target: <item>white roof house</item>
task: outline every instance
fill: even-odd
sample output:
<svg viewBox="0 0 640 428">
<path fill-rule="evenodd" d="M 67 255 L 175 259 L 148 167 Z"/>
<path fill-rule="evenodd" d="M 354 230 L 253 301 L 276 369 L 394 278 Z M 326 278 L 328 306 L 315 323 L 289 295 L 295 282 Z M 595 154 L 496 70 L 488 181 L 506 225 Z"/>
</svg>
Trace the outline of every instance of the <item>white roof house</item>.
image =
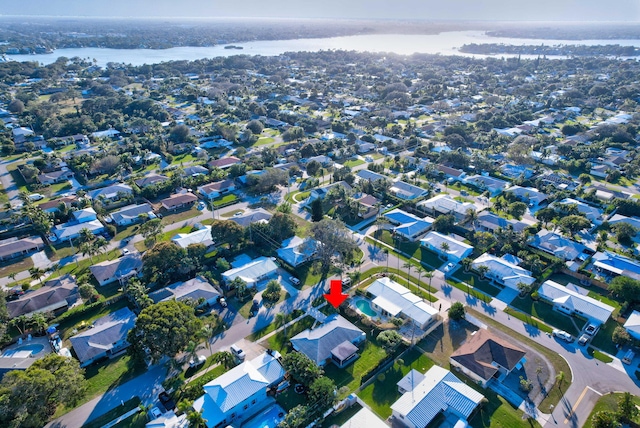
<svg viewBox="0 0 640 428">
<path fill-rule="evenodd" d="M 412 293 L 406 288 L 387 277 L 377 279 L 365 290 L 374 296 L 372 303 L 374 307 L 381 310 L 394 317 L 401 315 L 412 320 L 418 326 L 423 328 L 437 319 L 438 314 L 438 310 L 432 307 L 421 298 Z"/>
<path fill-rule="evenodd" d="M 52 231 L 56 237 L 60 241 L 74 239 L 80 236 L 80 231 L 83 229 L 87 229 L 95 235 L 96 235 L 105 231 L 105 227 L 98 219 L 82 223 L 67 223 L 56 226 L 54 228 Z"/>
<path fill-rule="evenodd" d="M 422 246 L 426 247 L 439 254 L 446 256 L 448 260 L 457 262 L 469 256 L 473 250 L 473 246 L 457 240 L 449 236 L 441 234 L 432 230 L 425 237 L 420 240 Z M 448 247 L 446 251 L 442 248 L 442 243 L 446 243 Z"/>
<path fill-rule="evenodd" d="M 548 196 L 537 189 L 529 187 L 515 186 L 509 187 L 506 192 L 512 193 L 515 197 L 527 203 L 532 203 L 535 205 L 539 205 L 548 199 Z"/>
<path fill-rule="evenodd" d="M 405 425 L 410 428 L 425 427 L 441 412 L 452 414 L 465 421 L 481 402 L 484 396 L 464 383 L 449 371 L 439 366 L 433 366 L 425 373 L 423 378 L 412 389 L 405 392 L 391 407 L 394 416 Z M 414 376 L 410 372 L 407 376 Z"/>
<path fill-rule="evenodd" d="M 165 413 L 158 418 L 152 420 L 145 425 L 145 428 L 187 428 L 189 425 L 187 418 L 187 414 L 185 413 L 179 416 L 177 416 L 173 410 L 172 410 Z"/>
<path fill-rule="evenodd" d="M 561 235 L 545 229 L 543 229 L 533 237 L 529 244 L 531 246 L 546 252 L 566 261 L 570 261 L 579 258 L 584 260 L 586 256 L 582 256 L 586 249 L 585 246 Z"/>
<path fill-rule="evenodd" d="M 547 280 L 539 287 L 538 292 L 541 297 L 552 302 L 557 309 L 570 315 L 576 313 L 588 319 L 597 324 L 602 324 L 606 322 L 615 308 L 588 296 L 579 293 L 568 287 L 566 287 L 553 281 Z"/>
<path fill-rule="evenodd" d="M 407 200 L 410 200 L 422 197 L 428 194 L 428 190 L 402 181 L 395 181 L 390 188 L 389 191 L 399 198 Z"/>
<path fill-rule="evenodd" d="M 189 245 L 196 244 L 203 244 L 208 247 L 214 244 L 212 239 L 211 232 L 211 226 L 205 225 L 203 228 L 190 233 L 182 234 L 184 233 L 177 234 L 170 240 L 182 248 L 186 249 Z"/>
<path fill-rule="evenodd" d="M 630 277 L 637 280 L 640 280 L 640 262 L 619 254 L 606 251 L 604 252 L 598 252 L 593 255 L 594 266 L 598 272 L 607 275 L 615 276 L 622 275 Z"/>
<path fill-rule="evenodd" d="M 498 194 L 504 190 L 509 186 L 509 182 L 496 178 L 490 176 L 478 175 L 473 175 L 475 176 L 468 177 L 464 180 L 466 183 L 471 184 L 481 189 L 485 189 L 489 191 L 494 196 Z"/>
<path fill-rule="evenodd" d="M 187 299 L 193 299 L 195 302 L 202 298 L 206 304 L 214 304 L 221 293 L 215 288 L 203 277 L 199 276 L 187 281 L 174 283 L 166 287 L 153 292 L 149 293 L 149 297 L 155 302 L 165 301 L 174 299 L 180 301 Z"/>
<path fill-rule="evenodd" d="M 119 195 L 132 195 L 133 193 L 131 186 L 121 183 L 116 183 L 116 184 L 90 191 L 86 194 L 92 199 L 97 199 L 102 198 L 114 200 L 119 198 Z"/>
<path fill-rule="evenodd" d="M 388 426 L 374 413 L 369 409 L 367 407 L 363 407 L 349 419 L 342 424 L 339 428 L 388 428 Z"/>
<path fill-rule="evenodd" d="M 422 210 L 428 212 L 436 211 L 445 214 L 451 213 L 458 216 L 465 216 L 469 209 L 477 211 L 476 207 L 473 203 L 465 202 L 460 202 L 453 199 L 448 195 L 442 194 L 421 202 L 415 205 Z"/>
<path fill-rule="evenodd" d="M 487 253 L 485 253 L 472 262 L 472 268 L 477 270 L 479 266 L 486 266 L 490 269 L 486 272 L 486 277 L 494 280 L 500 284 L 516 290 L 518 289 L 517 284 L 521 282 L 528 285 L 532 284 L 535 280 L 531 275 L 531 272 L 506 260 Z"/>
<path fill-rule="evenodd" d="M 432 226 L 434 219 L 430 217 L 421 218 L 412 214 L 406 212 L 400 209 L 395 209 L 383 215 L 388 221 L 396 226 L 393 231 L 411 241 L 415 241 L 419 236 L 423 234 Z"/>
<path fill-rule="evenodd" d="M 312 258 L 316 252 L 317 241 L 311 238 L 306 238 L 304 239 L 297 236 L 294 236 L 282 242 L 282 247 L 277 250 L 277 256 L 291 266 L 296 267 Z"/>
<path fill-rule="evenodd" d="M 570 198 L 566 198 L 562 200 L 554 203 L 554 206 L 562 205 L 576 205 L 579 212 L 585 215 L 586 218 L 594 224 L 598 225 L 602 224 L 603 220 L 602 211 L 597 208 L 575 199 Z"/>
<path fill-rule="evenodd" d="M 640 312 L 634 310 L 631 314 L 627 319 L 627 320 L 623 326 L 634 339 L 640 339 Z"/>
<path fill-rule="evenodd" d="M 220 426 L 232 425 L 239 426 L 232 422 L 239 420 L 247 420 L 256 412 L 264 408 L 268 402 L 266 392 L 267 388 L 280 382 L 283 378 L 286 372 L 278 360 L 280 356 L 275 350 L 270 353 L 266 352 L 252 360 L 243 363 L 204 385 L 204 394 L 193 403 L 194 411 L 201 412 L 208 428 Z"/>
<path fill-rule="evenodd" d="M 147 203 L 141 204 L 134 204 L 124 207 L 117 211 L 110 214 L 110 217 L 117 225 L 122 226 L 128 225 L 142 220 L 142 216 L 146 214 L 149 219 L 156 218 L 151 205 Z"/>
<path fill-rule="evenodd" d="M 615 224 L 622 223 L 627 223 L 632 226 L 639 230 L 640 230 L 640 218 L 636 217 L 629 217 L 619 214 L 614 214 L 608 221 L 608 222 L 610 226 Z"/>
<path fill-rule="evenodd" d="M 257 286 L 259 281 L 261 281 L 276 274 L 278 267 L 271 258 L 265 257 L 260 257 L 241 266 L 225 271 L 222 275 L 224 280 L 228 283 L 232 281 L 236 278 L 240 278 L 246 282 L 250 286 Z"/>
</svg>

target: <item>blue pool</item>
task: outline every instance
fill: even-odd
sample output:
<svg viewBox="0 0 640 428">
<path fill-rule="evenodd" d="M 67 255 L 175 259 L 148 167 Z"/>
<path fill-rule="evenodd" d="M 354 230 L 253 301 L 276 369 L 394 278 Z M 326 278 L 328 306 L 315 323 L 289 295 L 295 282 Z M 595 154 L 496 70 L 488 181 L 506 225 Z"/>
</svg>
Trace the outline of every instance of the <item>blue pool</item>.
<svg viewBox="0 0 640 428">
<path fill-rule="evenodd" d="M 277 404 L 273 404 L 265 409 L 242 425 L 242 428 L 275 428 L 279 423 L 283 421 L 286 414 L 285 410 Z"/>
<path fill-rule="evenodd" d="M 370 302 L 366 300 L 358 300 L 356 303 L 356 307 L 364 314 L 370 317 L 374 317 L 378 315 L 376 311 L 372 308 Z"/>
<path fill-rule="evenodd" d="M 27 357 L 34 356 L 44 350 L 44 344 L 29 344 L 27 345 L 23 345 L 13 349 L 7 350 L 1 355 L 4 357 Z"/>
</svg>

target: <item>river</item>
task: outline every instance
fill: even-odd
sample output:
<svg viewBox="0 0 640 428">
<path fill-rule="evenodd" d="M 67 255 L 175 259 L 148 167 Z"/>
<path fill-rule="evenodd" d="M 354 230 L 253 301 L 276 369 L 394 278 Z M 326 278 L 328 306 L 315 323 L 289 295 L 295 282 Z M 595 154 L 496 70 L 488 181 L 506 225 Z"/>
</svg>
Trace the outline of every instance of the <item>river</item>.
<svg viewBox="0 0 640 428">
<path fill-rule="evenodd" d="M 408 35 L 386 34 L 349 36 L 328 38 L 258 41 L 233 44 L 237 46 L 243 46 L 243 50 L 225 49 L 223 45 L 207 47 L 180 47 L 165 49 L 129 49 L 83 48 L 58 49 L 52 54 L 20 55 L 10 55 L 9 59 L 17 61 L 37 61 L 43 64 L 50 64 L 61 56 L 95 59 L 98 65 L 103 66 L 110 62 L 122 63 L 136 65 L 151 64 L 175 60 L 192 60 L 215 57 L 224 57 L 243 54 L 251 55 L 274 56 L 289 52 L 332 50 L 340 50 L 382 53 L 386 52 L 407 55 L 415 53 L 450 55 L 460 55 L 483 58 L 488 55 L 465 54 L 458 51 L 463 44 L 500 43 L 511 45 L 597 45 L 618 44 L 622 46 L 631 46 L 640 47 L 640 39 L 630 40 L 551 40 L 492 37 L 481 31 L 458 31 L 427 35 Z M 515 55 L 500 54 L 495 57 L 506 57 Z M 524 58 L 536 56 L 521 55 Z"/>
</svg>

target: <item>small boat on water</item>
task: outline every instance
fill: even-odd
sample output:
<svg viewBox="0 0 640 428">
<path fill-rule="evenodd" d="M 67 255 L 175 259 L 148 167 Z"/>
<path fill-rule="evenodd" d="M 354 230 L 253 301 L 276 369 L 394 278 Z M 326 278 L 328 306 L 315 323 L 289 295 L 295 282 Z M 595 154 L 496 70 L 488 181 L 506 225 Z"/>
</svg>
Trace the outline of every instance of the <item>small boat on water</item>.
<svg viewBox="0 0 640 428">
<path fill-rule="evenodd" d="M 235 49 L 240 50 L 244 48 L 241 46 L 232 45 L 228 45 L 223 47 L 225 48 L 223 49 Z"/>
</svg>

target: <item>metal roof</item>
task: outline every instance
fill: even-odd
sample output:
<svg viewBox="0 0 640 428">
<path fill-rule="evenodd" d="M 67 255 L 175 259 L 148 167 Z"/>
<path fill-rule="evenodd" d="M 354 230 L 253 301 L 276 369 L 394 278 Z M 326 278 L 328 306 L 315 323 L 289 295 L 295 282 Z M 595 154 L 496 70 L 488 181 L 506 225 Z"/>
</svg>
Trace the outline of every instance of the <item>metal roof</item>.
<svg viewBox="0 0 640 428">
<path fill-rule="evenodd" d="M 572 290 L 553 281 L 547 280 L 539 287 L 538 292 L 540 296 L 562 306 L 578 312 L 591 319 L 604 323 L 609 319 L 614 308 L 593 298 L 583 295 Z"/>
</svg>

